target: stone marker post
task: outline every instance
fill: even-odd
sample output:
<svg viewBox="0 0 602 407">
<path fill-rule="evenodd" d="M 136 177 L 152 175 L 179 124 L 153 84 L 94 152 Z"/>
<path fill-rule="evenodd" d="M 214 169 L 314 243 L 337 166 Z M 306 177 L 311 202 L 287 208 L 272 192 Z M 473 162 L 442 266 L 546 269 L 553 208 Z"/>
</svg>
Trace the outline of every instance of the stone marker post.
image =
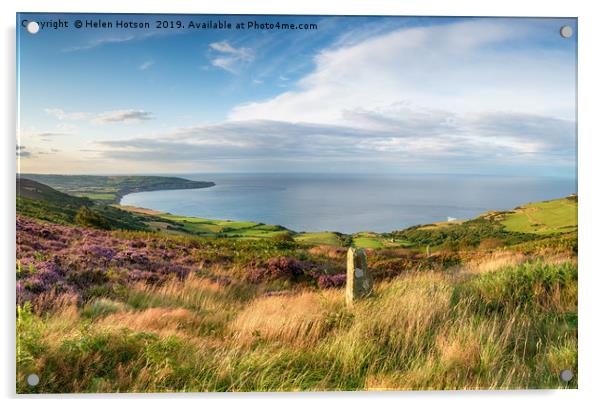
<svg viewBox="0 0 602 407">
<path fill-rule="evenodd" d="M 348 248 L 347 257 L 346 304 L 351 305 L 357 300 L 370 294 L 372 290 L 373 282 L 372 275 L 367 266 L 366 255 L 364 249 Z"/>
</svg>

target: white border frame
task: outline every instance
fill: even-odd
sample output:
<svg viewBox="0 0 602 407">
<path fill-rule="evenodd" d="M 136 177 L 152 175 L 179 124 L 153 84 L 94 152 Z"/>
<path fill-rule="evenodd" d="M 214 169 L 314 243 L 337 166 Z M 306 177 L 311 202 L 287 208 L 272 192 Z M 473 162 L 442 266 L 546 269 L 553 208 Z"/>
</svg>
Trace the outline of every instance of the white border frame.
<svg viewBox="0 0 602 407">
<path fill-rule="evenodd" d="M 392 1 L 382 0 L 321 0 L 317 2 L 298 0 L 222 0 L 210 2 L 193 2 L 189 0 L 109 0 L 81 2 L 62 0 L 47 1 L 37 0 L 6 1 L 1 2 L 3 95 L 0 99 L 4 127 L 2 171 L 2 233 L 0 246 L 4 266 L 2 305 L 2 364 L 0 371 L 3 397 L 10 401 L 40 406 L 61 405 L 81 405 L 83 397 L 88 405 L 122 404 L 142 401 L 150 406 L 164 406 L 168 399 L 174 398 L 178 404 L 216 403 L 231 405 L 243 403 L 270 405 L 305 406 L 309 403 L 376 403 L 380 406 L 419 402 L 427 405 L 506 406 L 510 403 L 533 403 L 549 405 L 585 404 L 594 399 L 602 399 L 600 382 L 601 358 L 600 347 L 602 343 L 600 322 L 602 275 L 597 257 L 598 241 L 602 241 L 601 206 L 598 174 L 602 173 L 600 166 L 600 99 L 602 90 L 600 84 L 600 41 L 602 37 L 602 15 L 594 10 L 596 2 L 589 0 L 543 1 L 507 0 L 503 1 L 449 0 Z M 238 393 L 216 394 L 75 395 L 23 397 L 15 395 L 15 350 L 14 279 L 12 275 L 15 247 L 15 186 L 15 119 L 16 115 L 15 76 L 15 12 L 105 12 L 263 14 L 425 15 L 438 16 L 498 16 L 579 17 L 578 99 L 579 107 L 579 209 L 580 215 L 579 242 L 580 249 L 579 268 L 579 390 L 411 392 L 309 393 Z"/>
</svg>

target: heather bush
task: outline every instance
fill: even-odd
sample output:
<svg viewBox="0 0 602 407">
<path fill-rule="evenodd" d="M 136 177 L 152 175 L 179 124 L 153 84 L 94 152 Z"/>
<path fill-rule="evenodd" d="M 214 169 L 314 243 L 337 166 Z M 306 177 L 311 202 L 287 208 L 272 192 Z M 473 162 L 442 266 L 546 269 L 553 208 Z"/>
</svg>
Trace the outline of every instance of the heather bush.
<svg viewBox="0 0 602 407">
<path fill-rule="evenodd" d="M 266 274 L 267 278 L 277 279 L 278 278 L 289 279 L 303 275 L 304 271 L 308 266 L 303 262 L 291 257 L 280 256 L 268 260 L 265 264 Z"/>
<path fill-rule="evenodd" d="M 267 259 L 261 266 L 252 268 L 247 273 L 247 280 L 255 283 L 263 281 L 284 280 L 290 281 L 293 280 L 297 280 L 309 273 L 315 267 L 310 261 L 303 261 L 292 257 L 282 256 Z"/>
<path fill-rule="evenodd" d="M 112 284 L 128 284 L 141 281 L 159 284 L 174 276 L 183 279 L 198 268 L 203 254 L 198 252 L 200 245 L 187 245 L 188 242 L 166 242 L 163 237 L 150 234 L 140 234 L 134 239 L 124 239 L 111 232 L 55 225 L 47 225 L 19 216 L 17 220 L 17 302 L 21 304 L 53 290 L 76 292 L 84 301 L 96 295 L 110 292 Z"/>
<path fill-rule="evenodd" d="M 323 289 L 332 288 L 337 288 L 344 287 L 346 283 L 346 274 L 328 275 L 322 275 L 318 276 L 318 284 L 319 288 Z"/>
</svg>

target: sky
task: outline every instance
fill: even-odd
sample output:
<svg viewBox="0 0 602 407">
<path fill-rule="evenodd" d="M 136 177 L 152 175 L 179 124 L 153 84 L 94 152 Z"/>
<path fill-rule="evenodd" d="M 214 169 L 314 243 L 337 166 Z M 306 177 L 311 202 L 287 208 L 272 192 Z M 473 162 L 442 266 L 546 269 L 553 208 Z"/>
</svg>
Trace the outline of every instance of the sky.
<svg viewBox="0 0 602 407">
<path fill-rule="evenodd" d="M 103 174 L 145 174 L 233 172 L 400 173 L 441 173 L 575 177 L 576 167 L 576 73 L 577 19 L 381 17 L 138 15 L 45 14 L 22 13 L 17 16 L 18 112 L 17 147 L 18 171 L 25 173 Z M 236 23 L 315 24 L 317 29 L 187 29 L 188 22 L 226 21 L 236 27 Z M 74 28 L 74 21 L 113 21 L 113 28 Z M 27 33 L 22 20 L 41 22 L 42 28 L 35 34 Z M 180 21 L 185 27 L 164 29 L 155 27 L 156 21 Z M 151 23 L 149 28 L 117 28 L 115 22 Z M 564 39 L 558 31 L 566 24 L 573 28 L 573 37 Z M 70 27 L 54 29 L 49 23 L 66 20 Z"/>
</svg>

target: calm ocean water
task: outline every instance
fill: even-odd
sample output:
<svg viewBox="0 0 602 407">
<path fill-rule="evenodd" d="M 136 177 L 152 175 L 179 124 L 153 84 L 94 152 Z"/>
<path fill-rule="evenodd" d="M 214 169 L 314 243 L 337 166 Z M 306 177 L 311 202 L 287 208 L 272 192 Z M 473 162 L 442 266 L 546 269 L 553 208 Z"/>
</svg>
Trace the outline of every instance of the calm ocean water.
<svg viewBox="0 0 602 407">
<path fill-rule="evenodd" d="M 264 174 L 189 174 L 182 176 L 188 179 L 214 181 L 218 185 L 207 189 L 142 192 L 128 195 L 122 199 L 122 204 L 143 207 L 182 215 L 218 219 L 254 221 L 270 224 L 279 224 L 296 231 L 321 231 L 328 230 L 349 233 L 361 231 L 386 232 L 414 225 L 445 221 L 449 218 L 468 219 L 489 210 L 511 209 L 523 203 L 558 198 L 577 192 L 575 180 L 571 178 L 447 175 L 376 175 Z"/>
</svg>

